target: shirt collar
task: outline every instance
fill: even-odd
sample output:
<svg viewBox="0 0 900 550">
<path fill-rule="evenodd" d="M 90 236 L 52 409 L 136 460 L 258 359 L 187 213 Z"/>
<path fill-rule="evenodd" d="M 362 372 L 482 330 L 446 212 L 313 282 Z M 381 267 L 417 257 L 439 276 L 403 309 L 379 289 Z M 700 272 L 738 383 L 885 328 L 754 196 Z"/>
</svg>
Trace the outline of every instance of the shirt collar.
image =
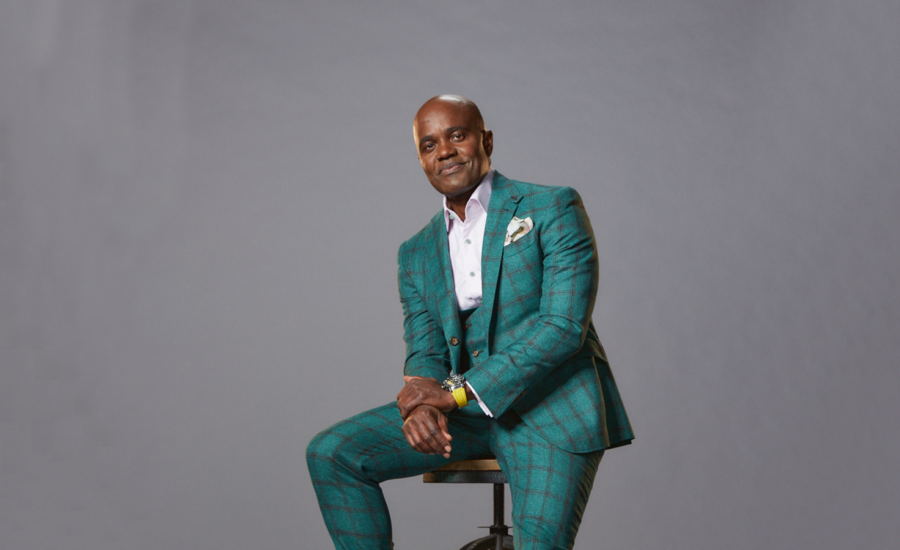
<svg viewBox="0 0 900 550">
<path fill-rule="evenodd" d="M 491 169 L 484 177 L 481 182 L 470 197 L 466 205 L 467 220 L 468 219 L 470 206 L 477 204 L 484 212 L 488 211 L 492 190 L 492 183 L 495 170 Z M 450 216 L 452 212 L 447 206 L 447 199 L 443 196 L 443 207 L 445 223 L 445 227 L 449 233 L 451 220 Z M 453 219 L 456 219 L 455 214 Z"/>
</svg>

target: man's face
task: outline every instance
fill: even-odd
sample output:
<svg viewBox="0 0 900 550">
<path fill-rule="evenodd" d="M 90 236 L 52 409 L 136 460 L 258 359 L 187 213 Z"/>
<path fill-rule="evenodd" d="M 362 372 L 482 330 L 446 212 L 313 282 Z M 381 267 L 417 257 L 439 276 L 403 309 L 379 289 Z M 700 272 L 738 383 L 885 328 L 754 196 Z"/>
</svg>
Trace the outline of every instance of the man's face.
<svg viewBox="0 0 900 550">
<path fill-rule="evenodd" d="M 473 189 L 490 169 L 490 156 L 492 152 L 492 132 L 482 130 L 483 124 L 477 114 L 463 104 L 449 101 L 430 101 L 421 108 L 416 117 L 414 125 L 414 136 L 418 149 L 418 157 L 428 180 L 439 193 L 449 197 L 454 197 Z"/>
</svg>

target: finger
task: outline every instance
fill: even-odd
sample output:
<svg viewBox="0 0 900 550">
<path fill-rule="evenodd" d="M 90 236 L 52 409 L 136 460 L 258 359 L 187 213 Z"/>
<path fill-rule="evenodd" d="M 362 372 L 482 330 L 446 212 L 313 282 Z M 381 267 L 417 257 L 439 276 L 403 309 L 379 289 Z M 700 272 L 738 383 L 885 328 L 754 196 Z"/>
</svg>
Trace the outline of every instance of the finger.
<svg viewBox="0 0 900 550">
<path fill-rule="evenodd" d="M 429 414 L 423 421 L 420 436 L 426 445 L 427 444 L 434 453 L 443 455 L 449 452 L 448 448 L 450 447 L 449 442 L 445 439 L 444 434 L 436 419 Z"/>
<path fill-rule="evenodd" d="M 449 442 L 453 439 L 449 432 L 449 422 L 448 418 L 445 414 L 441 414 L 438 419 L 438 423 L 440 427 L 444 434 L 445 439 Z"/>
<path fill-rule="evenodd" d="M 422 441 L 419 432 L 415 431 L 412 436 L 413 440 L 413 444 L 412 446 L 415 451 L 422 453 L 429 454 L 429 451 Z"/>
<path fill-rule="evenodd" d="M 416 422 L 409 422 L 409 432 L 407 436 L 407 440 L 411 447 L 418 452 L 427 453 L 431 451 L 421 442 L 420 429 Z"/>
<path fill-rule="evenodd" d="M 409 392 L 409 386 L 405 386 L 398 392 L 397 396 L 397 400 L 399 401 L 403 399 Z"/>
<path fill-rule="evenodd" d="M 434 407 L 436 404 L 433 399 L 429 399 L 427 395 L 417 394 L 416 395 L 408 396 L 403 400 L 403 408 L 406 409 L 406 416 L 410 415 L 414 411 L 421 405 L 429 405 Z"/>
<path fill-rule="evenodd" d="M 410 412 L 423 403 L 423 397 L 419 394 L 411 395 L 404 398 L 403 404 Z"/>
<path fill-rule="evenodd" d="M 397 406 L 401 413 L 401 417 L 405 420 L 408 416 L 415 408 L 411 403 L 411 397 L 407 391 L 403 390 L 398 396 L 397 401 Z"/>
<path fill-rule="evenodd" d="M 412 417 L 410 416 L 415 410 L 417 406 L 411 406 L 405 405 L 400 408 L 401 418 L 404 420 L 408 420 Z"/>
<path fill-rule="evenodd" d="M 425 454 L 434 454 L 437 452 L 433 447 L 431 442 L 433 439 L 427 426 L 423 424 L 423 420 L 427 420 L 427 416 L 423 417 L 418 415 L 410 418 L 408 422 L 403 425 L 408 433 L 407 440 L 411 447 L 418 452 Z"/>
<path fill-rule="evenodd" d="M 402 430 L 405 438 L 410 447 L 416 450 L 416 443 L 413 437 L 412 431 L 407 424 L 404 424 Z"/>
<path fill-rule="evenodd" d="M 439 426 L 435 425 L 430 428 L 430 434 L 432 438 L 431 445 L 432 448 L 436 454 L 444 455 L 447 459 L 452 448 L 446 440 Z"/>
<path fill-rule="evenodd" d="M 398 408 L 401 413 L 401 417 L 405 420 L 421 405 L 425 402 L 420 396 L 413 396 L 411 397 L 405 397 L 402 402 L 398 402 Z"/>
<path fill-rule="evenodd" d="M 397 405 L 401 412 L 401 416 L 405 419 L 417 406 L 423 403 L 425 397 L 418 391 L 416 391 L 407 386 L 397 395 Z"/>
<path fill-rule="evenodd" d="M 420 443 L 421 452 L 428 454 L 435 454 L 439 452 L 443 453 L 440 447 L 432 433 L 433 430 L 423 423 L 418 428 L 417 436 Z"/>
<path fill-rule="evenodd" d="M 452 436 L 449 434 L 448 423 L 448 417 L 444 414 L 439 414 L 438 419 L 438 424 L 440 429 L 443 433 L 445 440 L 444 452 L 442 453 L 445 458 L 450 458 L 450 454 L 452 450 L 452 446 L 449 442 L 452 440 Z"/>
</svg>

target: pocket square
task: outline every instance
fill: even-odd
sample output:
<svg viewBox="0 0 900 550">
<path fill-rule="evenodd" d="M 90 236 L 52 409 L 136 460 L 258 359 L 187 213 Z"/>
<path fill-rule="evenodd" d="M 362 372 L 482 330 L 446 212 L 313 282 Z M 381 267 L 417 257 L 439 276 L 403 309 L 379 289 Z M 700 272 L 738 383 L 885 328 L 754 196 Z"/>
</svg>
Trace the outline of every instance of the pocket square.
<svg viewBox="0 0 900 550">
<path fill-rule="evenodd" d="M 523 219 L 514 216 L 507 227 L 506 237 L 504 243 L 504 247 L 520 239 L 533 229 L 534 225 L 530 217 Z"/>
</svg>

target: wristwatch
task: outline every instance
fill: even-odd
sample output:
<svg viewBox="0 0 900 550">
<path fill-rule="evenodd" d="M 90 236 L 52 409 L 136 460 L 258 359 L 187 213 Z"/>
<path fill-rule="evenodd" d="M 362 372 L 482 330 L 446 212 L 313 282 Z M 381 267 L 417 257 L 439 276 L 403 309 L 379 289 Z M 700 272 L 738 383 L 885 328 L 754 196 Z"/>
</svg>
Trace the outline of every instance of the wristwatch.
<svg viewBox="0 0 900 550">
<path fill-rule="evenodd" d="M 459 408 L 465 407 L 468 403 L 466 395 L 465 378 L 462 374 L 451 374 L 442 384 L 442 388 L 451 392 Z"/>
</svg>

